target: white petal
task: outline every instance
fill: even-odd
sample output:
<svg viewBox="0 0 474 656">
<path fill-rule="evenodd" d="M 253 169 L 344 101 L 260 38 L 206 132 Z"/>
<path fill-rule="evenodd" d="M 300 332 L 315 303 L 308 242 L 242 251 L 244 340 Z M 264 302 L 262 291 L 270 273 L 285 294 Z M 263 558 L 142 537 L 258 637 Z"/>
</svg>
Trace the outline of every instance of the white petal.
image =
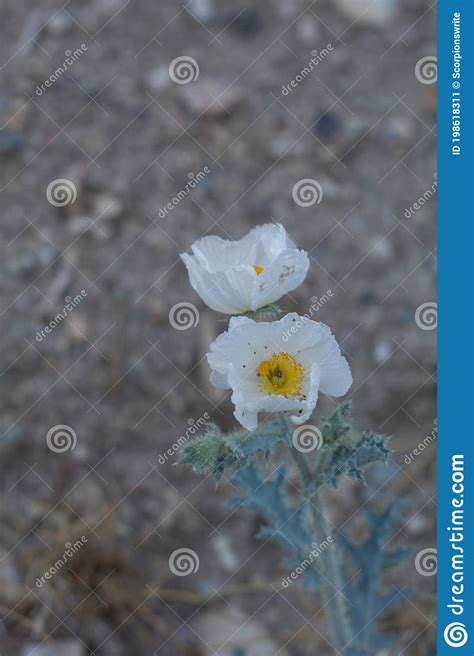
<svg viewBox="0 0 474 656">
<path fill-rule="evenodd" d="M 312 347 L 301 352 L 302 361 L 319 363 L 321 376 L 320 385 L 320 391 L 328 395 L 337 397 L 345 395 L 352 384 L 352 377 L 349 366 L 345 358 L 341 353 L 340 348 L 335 338 L 328 327 L 323 324 L 313 322 L 309 322 L 323 331 L 322 338 Z"/>
<path fill-rule="evenodd" d="M 182 254 L 181 257 L 187 268 L 191 284 L 193 288 L 207 305 L 216 311 L 228 314 L 234 314 L 248 311 L 250 307 L 250 292 L 253 281 L 253 274 L 245 267 L 238 273 L 232 270 L 226 272 L 210 273 L 198 265 L 195 259 L 187 254 Z"/>
<path fill-rule="evenodd" d="M 207 236 L 195 242 L 192 246 L 192 250 L 197 259 L 197 262 L 206 270 L 211 273 L 226 271 L 232 267 L 244 264 L 250 265 L 254 264 L 257 250 L 256 244 L 243 244 L 242 240 L 238 241 L 225 240 L 217 236 Z"/>
<path fill-rule="evenodd" d="M 305 278 L 309 265 L 306 253 L 297 249 L 281 224 L 267 224 L 253 229 L 239 241 L 229 241 L 216 236 L 207 236 L 195 242 L 192 247 L 193 255 L 182 254 L 182 258 L 187 268 L 192 286 L 208 306 L 217 311 L 229 314 L 243 313 L 260 308 L 276 301 L 283 295 L 295 289 Z M 263 267 L 263 271 L 259 275 L 255 270 L 255 266 Z"/>
<path fill-rule="evenodd" d="M 302 283 L 306 276 L 309 266 L 309 262 L 306 252 L 294 249 L 281 252 L 277 259 L 274 260 L 256 279 L 252 296 L 252 309 L 256 309 L 275 302 L 287 293 L 292 291 Z"/>
</svg>

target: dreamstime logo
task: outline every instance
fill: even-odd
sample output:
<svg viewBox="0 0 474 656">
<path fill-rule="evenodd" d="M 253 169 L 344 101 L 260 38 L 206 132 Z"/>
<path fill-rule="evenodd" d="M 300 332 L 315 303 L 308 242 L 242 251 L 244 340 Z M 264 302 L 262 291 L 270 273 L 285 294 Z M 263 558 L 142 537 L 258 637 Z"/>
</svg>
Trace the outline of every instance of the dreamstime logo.
<svg viewBox="0 0 474 656">
<path fill-rule="evenodd" d="M 303 179 L 294 184 L 292 191 L 292 196 L 295 203 L 299 206 L 304 207 L 308 207 L 316 203 L 319 204 L 323 197 L 323 191 L 319 182 L 314 179 Z"/>
<path fill-rule="evenodd" d="M 418 327 L 424 330 L 432 330 L 437 328 L 437 302 L 427 302 L 420 305 L 417 309 L 415 313 L 415 321 Z"/>
<path fill-rule="evenodd" d="M 417 61 L 415 68 L 415 75 L 418 81 L 424 84 L 434 84 L 437 80 L 437 57 L 433 55 L 429 55 L 422 58 Z"/>
<path fill-rule="evenodd" d="M 199 312 L 195 305 L 189 302 L 181 302 L 176 304 L 170 309 L 169 316 L 169 321 L 172 327 L 178 330 L 183 331 L 197 326 L 199 322 Z"/>
<path fill-rule="evenodd" d="M 292 439 L 293 448 L 302 453 L 307 453 L 321 448 L 323 441 L 322 433 L 317 427 L 307 424 L 299 427 L 293 432 Z"/>
<path fill-rule="evenodd" d="M 177 576 L 185 576 L 196 573 L 198 571 L 200 564 L 199 558 L 196 552 L 188 548 L 182 548 L 174 551 L 169 558 L 169 565 L 171 572 Z"/>
<path fill-rule="evenodd" d="M 194 58 L 187 56 L 181 56 L 174 59 L 169 66 L 169 74 L 172 81 L 181 85 L 196 81 L 198 79 L 200 71 L 198 63 Z"/>
<path fill-rule="evenodd" d="M 418 552 L 415 558 L 415 567 L 418 573 L 423 576 L 431 576 L 436 575 L 437 571 L 437 548 L 427 548 Z"/>
<path fill-rule="evenodd" d="M 74 429 L 67 425 L 56 425 L 49 429 L 46 438 L 46 444 L 50 450 L 56 453 L 62 453 L 74 449 L 77 443 L 77 437 Z"/>
<path fill-rule="evenodd" d="M 453 622 L 446 626 L 443 636 L 446 643 L 451 647 L 459 648 L 463 646 L 467 643 L 468 637 L 468 633 L 464 624 L 459 622 Z"/>
<path fill-rule="evenodd" d="M 76 201 L 77 195 L 77 190 L 72 180 L 60 178 L 54 180 L 49 183 L 46 192 L 47 199 L 50 204 L 56 207 L 63 207 L 67 205 L 72 204 Z"/>
</svg>

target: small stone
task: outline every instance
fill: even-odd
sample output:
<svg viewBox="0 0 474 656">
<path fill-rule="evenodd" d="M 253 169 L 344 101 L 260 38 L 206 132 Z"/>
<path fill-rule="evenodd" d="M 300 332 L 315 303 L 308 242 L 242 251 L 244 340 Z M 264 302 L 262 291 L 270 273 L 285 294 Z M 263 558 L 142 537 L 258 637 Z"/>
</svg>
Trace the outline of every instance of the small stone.
<svg viewBox="0 0 474 656">
<path fill-rule="evenodd" d="M 13 558 L 12 554 L 7 552 L 3 547 L 0 547 L 0 588 L 4 597 L 8 602 L 12 602 L 17 599 L 21 592 L 21 584 L 17 568 Z"/>
<path fill-rule="evenodd" d="M 14 275 L 20 276 L 26 276 L 31 273 L 36 269 L 38 263 L 34 253 L 26 252 L 20 255 L 19 255 L 9 264 L 9 268 Z"/>
<path fill-rule="evenodd" d="M 200 614 L 196 621 L 198 635 L 203 637 L 203 655 L 234 656 L 240 652 L 245 654 L 251 644 L 249 656 L 255 654 L 259 656 L 274 656 L 278 654 L 282 656 L 289 655 L 284 646 L 277 643 L 261 622 L 245 614 L 234 605 L 228 608 L 220 610 L 211 610 Z"/>
<path fill-rule="evenodd" d="M 72 343 L 80 343 L 86 341 L 88 341 L 89 325 L 85 317 L 72 314 L 68 317 L 67 326 L 67 331 L 70 337 Z"/>
<path fill-rule="evenodd" d="M 98 11 L 105 14 L 112 14 L 119 10 L 123 5 L 123 0 L 96 0 L 95 5 Z"/>
<path fill-rule="evenodd" d="M 21 656 L 85 656 L 85 651 L 81 643 L 73 639 L 63 639 L 61 640 L 52 640 L 41 643 L 29 643 L 22 649 Z"/>
<path fill-rule="evenodd" d="M 296 26 L 297 32 L 300 38 L 303 43 L 313 47 L 318 41 L 320 35 L 320 31 L 318 22 L 312 15 L 308 14 L 304 14 L 301 19 L 297 22 Z"/>
<path fill-rule="evenodd" d="M 218 558 L 224 569 L 229 572 L 234 572 L 238 570 L 240 562 L 237 556 L 233 550 L 230 541 L 226 536 L 219 534 L 212 541 L 212 543 Z"/>
<path fill-rule="evenodd" d="M 198 20 L 203 23 L 208 24 L 214 19 L 215 15 L 215 8 L 213 0 L 191 0 L 188 9 L 193 16 Z"/>
<path fill-rule="evenodd" d="M 232 17 L 229 17 L 229 29 L 230 29 L 241 37 L 248 37 L 253 36 L 261 31 L 263 27 L 263 22 L 261 16 L 257 10 L 247 8 L 242 12 Z"/>
<path fill-rule="evenodd" d="M 391 243 L 388 239 L 383 237 L 383 235 L 374 235 L 369 241 L 369 248 L 370 256 L 374 257 L 381 261 L 389 260 L 393 253 L 393 248 Z"/>
<path fill-rule="evenodd" d="M 59 11 L 47 22 L 46 27 L 46 31 L 53 36 L 57 37 L 62 36 L 68 33 L 71 29 L 73 25 L 72 18 L 64 11 Z"/>
<path fill-rule="evenodd" d="M 243 100 L 243 94 L 239 87 L 234 87 L 226 88 L 227 84 L 224 82 L 220 83 L 213 80 L 203 80 L 194 84 L 186 85 L 182 90 L 182 97 L 186 105 L 190 112 L 196 115 L 202 114 L 214 118 L 223 118 L 227 117 L 240 105 Z"/>
<path fill-rule="evenodd" d="M 109 194 L 99 194 L 95 197 L 94 204 L 94 219 L 101 221 L 112 221 L 119 218 L 123 212 L 123 206 L 119 199 Z"/>
<path fill-rule="evenodd" d="M 314 134 L 325 140 L 331 140 L 337 137 L 341 129 L 341 121 L 338 115 L 333 112 L 327 111 L 316 117 L 316 122 L 314 123 L 313 130 Z"/>
<path fill-rule="evenodd" d="M 413 136 L 413 123 L 409 120 L 402 117 L 389 117 L 385 123 L 381 139 L 388 144 L 396 144 L 401 142 L 410 140 Z"/>
<path fill-rule="evenodd" d="M 373 356 L 376 363 L 380 364 L 387 360 L 392 353 L 393 349 L 389 343 L 385 342 L 379 342 L 375 347 L 373 352 Z"/>
<path fill-rule="evenodd" d="M 170 77 L 169 70 L 167 66 L 161 66 L 151 70 L 146 77 L 146 83 L 150 90 L 154 92 L 158 92 L 162 91 L 171 86 L 172 82 Z"/>
<path fill-rule="evenodd" d="M 68 222 L 68 226 L 73 235 L 91 236 L 98 241 L 105 241 L 110 237 L 111 233 L 109 229 L 105 226 L 98 226 L 90 217 L 84 216 L 79 216 L 72 219 Z"/>
<path fill-rule="evenodd" d="M 397 6 L 397 0 L 335 0 L 336 4 L 341 11 L 356 24 L 361 24 L 369 26 L 377 26 L 381 27 L 388 26 L 389 22 L 393 19 Z"/>
<path fill-rule="evenodd" d="M 19 133 L 8 129 L 2 129 L 0 132 L 0 156 L 7 157 L 17 155 L 23 147 L 23 139 Z"/>
</svg>

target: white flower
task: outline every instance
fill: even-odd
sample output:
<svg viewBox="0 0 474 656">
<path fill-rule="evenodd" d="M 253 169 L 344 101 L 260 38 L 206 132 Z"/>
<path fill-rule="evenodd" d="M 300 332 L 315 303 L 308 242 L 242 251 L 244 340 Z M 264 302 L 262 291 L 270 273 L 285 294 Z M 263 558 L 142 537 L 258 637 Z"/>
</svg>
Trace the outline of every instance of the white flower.
<svg viewBox="0 0 474 656">
<path fill-rule="evenodd" d="M 220 335 L 213 343 L 207 357 L 212 371 L 211 380 L 215 386 L 221 389 L 232 389 L 232 400 L 235 406 L 234 416 L 247 430 L 255 430 L 258 422 L 258 412 L 290 411 L 292 423 L 301 424 L 309 418 L 316 405 L 319 391 L 331 396 L 343 396 L 352 384 L 350 368 L 329 328 L 324 324 L 312 321 L 295 313 L 290 313 L 277 322 L 256 322 L 246 317 L 231 317 L 228 330 Z"/>
<path fill-rule="evenodd" d="M 258 309 L 276 301 L 283 295 L 295 289 L 305 278 L 309 265 L 307 254 L 296 247 L 282 225 L 266 224 L 253 229 L 244 237 L 237 241 L 224 240 L 216 236 L 205 237 L 195 242 L 192 246 L 193 255 L 183 254 L 181 256 L 187 268 L 192 286 L 207 305 L 216 311 L 228 314 L 240 314 Z"/>
</svg>

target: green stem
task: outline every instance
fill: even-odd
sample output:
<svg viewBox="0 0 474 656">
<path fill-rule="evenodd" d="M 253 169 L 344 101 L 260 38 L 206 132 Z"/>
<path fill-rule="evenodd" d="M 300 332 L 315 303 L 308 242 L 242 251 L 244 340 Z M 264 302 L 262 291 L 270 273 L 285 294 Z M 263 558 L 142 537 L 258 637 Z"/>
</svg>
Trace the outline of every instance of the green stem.
<svg viewBox="0 0 474 656">
<path fill-rule="evenodd" d="M 320 554 L 326 579 L 322 586 L 324 603 L 328 610 L 327 615 L 331 636 L 335 644 L 341 649 L 353 639 L 353 632 L 350 622 L 346 599 L 342 591 L 344 587 L 342 560 L 339 547 L 336 543 Z M 298 467 L 302 480 L 306 504 L 309 504 L 311 511 L 314 535 L 319 545 L 331 535 L 331 529 L 327 520 L 320 508 L 321 501 L 319 489 L 308 495 L 306 491 L 314 480 L 314 476 L 303 453 L 292 447 L 292 455 Z"/>
</svg>

